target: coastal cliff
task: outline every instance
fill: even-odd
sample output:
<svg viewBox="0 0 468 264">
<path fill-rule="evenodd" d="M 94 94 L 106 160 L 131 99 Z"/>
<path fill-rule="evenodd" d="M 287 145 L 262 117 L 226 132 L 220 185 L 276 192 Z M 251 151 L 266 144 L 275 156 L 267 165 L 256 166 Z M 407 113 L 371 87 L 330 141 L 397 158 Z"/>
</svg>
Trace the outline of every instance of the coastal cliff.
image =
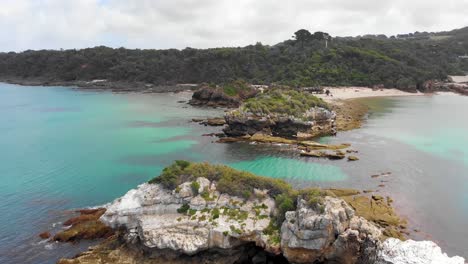
<svg viewBox="0 0 468 264">
<path fill-rule="evenodd" d="M 400 263 L 450 263 L 463 264 L 464 260 L 458 257 L 449 258 L 432 242 L 403 241 L 388 237 L 385 232 L 386 228 L 381 221 L 374 221 L 360 212 L 364 210 L 345 201 L 359 196 L 359 192 L 347 190 L 327 190 L 315 189 L 295 190 L 283 181 L 260 177 L 246 172 L 240 172 L 225 166 L 177 161 L 148 183 L 144 183 L 106 206 L 100 221 L 115 230 L 116 234 L 94 248 L 71 259 L 61 259 L 59 263 L 262 263 L 375 263 L 379 264 Z M 405 262 L 410 257 L 412 262 Z"/>
</svg>

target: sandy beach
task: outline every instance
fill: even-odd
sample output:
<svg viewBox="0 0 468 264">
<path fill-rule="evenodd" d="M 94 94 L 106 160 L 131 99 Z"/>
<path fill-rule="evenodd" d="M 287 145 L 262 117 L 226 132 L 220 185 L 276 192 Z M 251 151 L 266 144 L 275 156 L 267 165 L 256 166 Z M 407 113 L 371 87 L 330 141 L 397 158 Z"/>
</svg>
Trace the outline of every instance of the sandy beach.
<svg viewBox="0 0 468 264">
<path fill-rule="evenodd" d="M 468 83 L 468 75 L 464 76 L 449 76 L 449 77 L 453 82 L 458 83 Z"/>
<path fill-rule="evenodd" d="M 322 94 L 316 95 L 321 98 L 327 101 L 338 100 L 350 99 L 372 97 L 381 97 L 402 96 L 417 96 L 424 95 L 424 93 L 412 93 L 406 92 L 396 89 L 383 89 L 373 90 L 372 88 L 360 87 L 336 87 L 330 88 L 324 87 L 325 90 L 330 90 L 332 96 L 327 96 L 326 94 Z"/>
</svg>

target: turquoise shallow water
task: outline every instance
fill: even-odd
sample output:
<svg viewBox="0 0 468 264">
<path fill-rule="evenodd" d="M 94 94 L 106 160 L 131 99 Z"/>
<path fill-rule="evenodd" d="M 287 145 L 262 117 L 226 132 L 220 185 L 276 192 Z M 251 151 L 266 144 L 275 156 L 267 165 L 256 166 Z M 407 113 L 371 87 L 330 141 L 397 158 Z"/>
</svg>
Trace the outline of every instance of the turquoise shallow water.
<svg viewBox="0 0 468 264">
<path fill-rule="evenodd" d="M 466 116 L 467 106 L 468 101 L 466 97 L 451 95 L 438 95 L 438 96 L 398 99 L 381 99 L 373 100 L 372 104 L 385 105 L 389 105 L 394 107 L 386 107 L 381 111 L 375 109 L 375 118 L 379 118 L 379 125 L 368 130 L 372 133 L 391 138 L 413 146 L 418 149 L 424 152 L 436 155 L 444 159 L 461 161 L 468 166 L 468 120 Z"/>
<path fill-rule="evenodd" d="M 290 180 L 327 182 L 342 181 L 347 177 L 339 167 L 330 165 L 307 163 L 299 160 L 277 157 L 260 157 L 253 160 L 227 164 L 234 168 L 242 170 L 248 169 L 249 171 L 258 175 L 276 178 L 285 178 L 285 175 L 292 175 L 288 179 Z"/>
<path fill-rule="evenodd" d="M 60 257 L 73 255 L 88 245 L 67 245 L 43 243 L 36 235 L 42 231 L 61 228 L 60 222 L 71 215 L 67 210 L 107 203 L 156 175 L 175 159 L 221 163 L 269 177 L 284 178 L 296 186 L 348 187 L 362 189 L 377 189 L 381 181 L 368 177 L 376 172 L 393 171 L 393 176 L 379 192 L 392 195 L 401 212 L 418 228 L 425 232 L 414 236 L 437 240 L 448 252 L 467 255 L 468 231 L 459 229 L 468 223 L 467 148 L 468 126 L 461 115 L 468 109 L 467 97 L 432 97 L 381 99 L 366 102 L 376 107 L 363 129 L 342 133 L 337 138 L 323 138 L 329 142 L 350 142 L 359 152 L 360 162 L 320 160 L 300 157 L 286 146 L 253 145 L 244 143 L 232 144 L 215 144 L 215 138 L 200 136 L 205 133 L 218 132 L 219 128 L 204 127 L 189 121 L 195 117 L 222 116 L 223 110 L 196 108 L 176 102 L 189 99 L 190 94 L 116 94 L 104 92 L 87 92 L 61 87 L 28 87 L 0 84 L 0 229 L 0 263 L 52 263 Z"/>
<path fill-rule="evenodd" d="M 0 190 L 0 234 L 0 263 L 49 263 L 61 256 L 72 255 L 83 248 L 75 245 L 42 244 L 36 236 L 40 232 L 60 227 L 60 222 L 69 215 L 64 210 L 97 205 L 109 202 L 133 188 L 159 174 L 162 169 L 176 159 L 232 164 L 236 168 L 254 171 L 266 176 L 286 178 L 303 181 L 317 180 L 322 181 L 343 180 L 346 176 L 339 167 L 328 164 L 323 165 L 292 159 L 281 152 L 289 150 L 274 148 L 261 150 L 262 154 L 257 154 L 258 147 L 245 144 L 224 145 L 212 143 L 213 138 L 200 135 L 219 130 L 188 122 L 195 117 L 221 116 L 222 110 L 192 108 L 176 101 L 189 99 L 190 94 L 116 94 L 104 92 L 87 92 L 61 87 L 26 87 L 4 84 L 0 84 Z M 271 156 L 271 152 L 278 152 L 276 156 Z"/>
</svg>

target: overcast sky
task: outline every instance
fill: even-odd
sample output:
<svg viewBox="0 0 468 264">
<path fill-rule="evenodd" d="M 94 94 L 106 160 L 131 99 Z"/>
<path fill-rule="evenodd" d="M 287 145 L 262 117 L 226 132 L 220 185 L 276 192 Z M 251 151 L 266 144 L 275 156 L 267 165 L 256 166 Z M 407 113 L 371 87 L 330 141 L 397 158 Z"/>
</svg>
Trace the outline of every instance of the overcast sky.
<svg viewBox="0 0 468 264">
<path fill-rule="evenodd" d="M 61 49 L 91 47 L 101 45 L 114 47 L 143 48 L 201 48 L 227 46 L 245 46 L 259 41 L 265 44 L 274 44 L 289 38 L 297 29 L 304 28 L 312 31 L 327 31 L 333 36 L 342 36 L 383 33 L 388 35 L 418 31 L 440 31 L 468 26 L 468 0 L 284 0 L 280 1 L 266 0 L 96 0 L 0 0 L 0 51 L 20 51 L 28 49 Z"/>
</svg>

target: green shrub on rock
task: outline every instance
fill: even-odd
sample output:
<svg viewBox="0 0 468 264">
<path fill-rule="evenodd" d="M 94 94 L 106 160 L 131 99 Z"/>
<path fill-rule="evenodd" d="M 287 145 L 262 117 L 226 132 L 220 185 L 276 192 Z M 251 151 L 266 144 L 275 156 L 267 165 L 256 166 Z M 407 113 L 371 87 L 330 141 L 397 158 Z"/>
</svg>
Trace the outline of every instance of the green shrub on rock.
<svg viewBox="0 0 468 264">
<path fill-rule="evenodd" d="M 281 223 L 285 220 L 284 216 L 287 211 L 292 211 L 296 208 L 292 197 L 287 195 L 288 194 L 279 194 L 275 199 L 278 210 L 277 223 Z"/>
<path fill-rule="evenodd" d="M 177 212 L 181 214 L 185 214 L 190 208 L 191 207 L 187 204 L 183 204 L 178 210 L 177 208 Z"/>
<path fill-rule="evenodd" d="M 199 193 L 200 184 L 198 182 L 194 181 L 193 181 L 190 186 L 191 186 L 191 189 L 194 196 L 197 196 Z"/>
<path fill-rule="evenodd" d="M 252 113 L 261 116 L 275 114 L 300 117 L 311 108 L 316 107 L 321 107 L 326 109 L 330 108 L 328 104 L 320 98 L 306 92 L 302 92 L 294 90 L 285 90 L 275 89 L 247 100 L 242 107 L 242 111 Z"/>
<path fill-rule="evenodd" d="M 235 196 L 242 197 L 253 197 L 254 189 L 265 189 L 269 190 L 269 195 L 275 197 L 280 194 L 289 193 L 293 192 L 292 188 L 289 184 L 282 180 L 258 176 L 248 172 L 243 171 L 239 171 L 224 165 L 213 165 L 206 163 L 196 163 L 182 162 L 178 161 L 164 169 L 160 175 L 149 181 L 148 183 L 159 184 L 168 189 L 173 190 L 179 185 L 185 182 L 193 182 L 200 177 L 204 177 L 212 181 L 216 181 L 218 191 L 224 193 Z"/>
</svg>

